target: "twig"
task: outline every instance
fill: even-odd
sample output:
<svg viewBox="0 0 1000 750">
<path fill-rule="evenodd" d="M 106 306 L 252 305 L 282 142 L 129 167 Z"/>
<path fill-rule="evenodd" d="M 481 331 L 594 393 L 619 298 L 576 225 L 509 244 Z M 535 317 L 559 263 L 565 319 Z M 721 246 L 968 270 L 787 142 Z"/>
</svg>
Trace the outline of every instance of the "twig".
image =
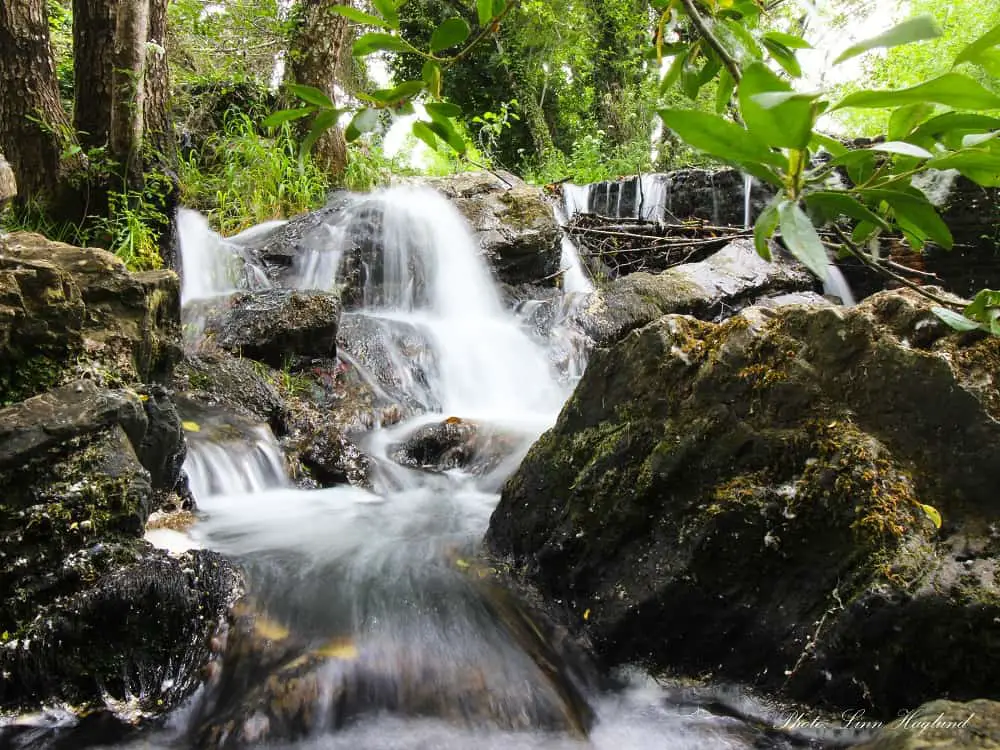
<svg viewBox="0 0 1000 750">
<path fill-rule="evenodd" d="M 937 274 L 920 270 L 901 264 L 890 259 L 886 259 L 885 264 L 891 268 L 901 272 L 918 276 L 929 279 L 940 281 L 940 277 Z"/>
<path fill-rule="evenodd" d="M 882 274 L 891 278 L 904 286 L 941 305 L 953 308 L 963 308 L 970 304 L 970 301 L 962 299 L 946 299 L 928 291 L 923 287 L 898 274 L 871 258 L 857 247 L 854 243 L 843 231 L 840 227 L 834 225 L 833 228 L 846 249 L 868 267 Z"/>
<path fill-rule="evenodd" d="M 681 0 L 687 15 L 700 34 L 715 51 L 729 72 L 734 81 L 738 84 L 741 79 L 741 72 L 738 64 L 716 37 L 700 14 L 694 4 L 693 0 Z"/>
</svg>

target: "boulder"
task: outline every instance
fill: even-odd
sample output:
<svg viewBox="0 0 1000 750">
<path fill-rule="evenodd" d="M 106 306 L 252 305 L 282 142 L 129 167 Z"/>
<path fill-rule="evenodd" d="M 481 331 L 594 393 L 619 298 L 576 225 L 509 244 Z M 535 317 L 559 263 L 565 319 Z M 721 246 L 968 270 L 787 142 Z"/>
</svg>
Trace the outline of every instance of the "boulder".
<svg viewBox="0 0 1000 750">
<path fill-rule="evenodd" d="M 947 748 L 951 750 L 995 750 L 1000 747 L 1000 703 L 981 699 L 962 703 L 944 700 L 933 701 L 907 712 L 885 725 L 871 741 L 855 746 L 856 750 L 931 750 L 935 748 Z"/>
<path fill-rule="evenodd" d="M 269 289 L 264 291 L 242 292 L 232 295 L 225 309 L 214 311 L 205 323 L 205 334 L 219 347 L 268 364 L 280 369 L 303 358 L 335 356 L 338 326 L 340 318 L 340 301 L 338 295 L 328 292 Z"/>
<path fill-rule="evenodd" d="M 504 459 L 520 447 L 521 443 L 517 436 L 506 434 L 500 430 L 455 417 L 451 417 L 441 422 L 424 425 L 416 430 L 401 442 L 387 447 L 391 459 L 403 466 L 437 472 L 460 469 L 475 475 L 483 475 L 497 468 Z"/>
<path fill-rule="evenodd" d="M 3 642 L 0 652 L 0 709 L 25 709 L 59 700 L 89 708 L 138 694 L 141 710 L 164 711 L 195 688 L 213 628 L 239 590 L 239 576 L 223 561 L 205 552 L 189 559 L 168 558 L 140 540 L 157 491 L 171 491 L 179 481 L 184 445 L 177 413 L 162 387 L 144 387 L 145 393 L 100 388 L 92 380 L 80 380 L 0 410 L 0 630 Z"/>
<path fill-rule="evenodd" d="M 1000 338 L 952 332 L 934 316 L 923 298 L 910 293 L 879 293 L 855 308 L 791 306 L 774 310 L 750 309 L 720 325 L 671 314 L 629 334 L 611 349 L 598 350 L 554 428 L 543 435 L 505 487 L 488 529 L 487 544 L 554 600 L 565 602 L 568 617 L 591 639 L 607 664 L 642 661 L 657 669 L 732 678 L 811 703 L 870 709 L 881 718 L 945 694 L 957 700 L 998 696 L 995 674 L 1000 665 L 1000 589 L 996 580 L 997 526 L 996 488 L 1000 482 Z"/>
<path fill-rule="evenodd" d="M 162 380 L 180 357 L 179 284 L 176 275 L 169 271 L 129 272 L 121 260 L 103 250 L 78 248 L 28 233 L 16 232 L 0 238 L 0 404 L 10 404 L 82 373 L 111 385 Z"/>
<path fill-rule="evenodd" d="M 513 177 L 506 180 L 487 172 L 465 172 L 445 177 L 419 179 L 419 183 L 433 187 L 451 200 L 468 220 L 484 255 L 500 282 L 515 285 L 527 283 L 553 286 L 557 285 L 561 254 L 561 232 L 551 206 L 540 188 L 532 187 Z"/>
<path fill-rule="evenodd" d="M 773 248 L 771 262 L 760 258 L 750 240 L 736 240 L 703 261 L 676 266 L 659 273 L 638 272 L 620 278 L 588 295 L 569 317 L 570 324 L 586 333 L 597 346 L 608 346 L 632 331 L 668 313 L 682 313 L 709 320 L 727 317 L 764 296 L 811 290 L 815 282 L 811 275 L 801 264 Z"/>
</svg>

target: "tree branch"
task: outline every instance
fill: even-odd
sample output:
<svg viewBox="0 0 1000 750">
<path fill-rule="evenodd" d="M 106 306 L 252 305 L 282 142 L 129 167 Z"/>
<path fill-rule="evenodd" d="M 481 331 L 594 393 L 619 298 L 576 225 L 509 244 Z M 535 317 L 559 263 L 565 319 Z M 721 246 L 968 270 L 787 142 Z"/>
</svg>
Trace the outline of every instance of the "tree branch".
<svg viewBox="0 0 1000 750">
<path fill-rule="evenodd" d="M 681 0 L 686 13 L 698 32 L 713 49 L 722 61 L 734 81 L 738 84 L 741 79 L 741 71 L 736 61 L 725 48 L 711 30 L 705 20 L 700 14 L 694 4 L 693 0 Z"/>
</svg>

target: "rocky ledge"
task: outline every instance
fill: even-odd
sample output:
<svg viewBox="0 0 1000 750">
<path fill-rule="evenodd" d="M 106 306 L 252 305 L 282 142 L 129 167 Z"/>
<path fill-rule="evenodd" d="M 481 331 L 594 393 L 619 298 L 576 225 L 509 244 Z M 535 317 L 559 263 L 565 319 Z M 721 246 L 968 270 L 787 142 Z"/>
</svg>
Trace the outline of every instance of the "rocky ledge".
<svg viewBox="0 0 1000 750">
<path fill-rule="evenodd" d="M 490 524 L 486 543 L 548 598 L 564 604 L 567 616 L 594 644 L 606 664 L 640 661 L 658 670 L 737 680 L 814 704 L 863 708 L 885 718 L 934 698 L 997 698 L 1000 661 L 1000 596 L 996 563 L 1000 540 L 996 487 L 1000 485 L 1000 338 L 951 332 L 913 293 L 887 291 L 852 309 L 796 305 L 771 311 L 752 307 L 721 325 L 670 314 L 632 332 L 614 346 L 596 353 L 574 395 L 507 484 Z"/>
</svg>

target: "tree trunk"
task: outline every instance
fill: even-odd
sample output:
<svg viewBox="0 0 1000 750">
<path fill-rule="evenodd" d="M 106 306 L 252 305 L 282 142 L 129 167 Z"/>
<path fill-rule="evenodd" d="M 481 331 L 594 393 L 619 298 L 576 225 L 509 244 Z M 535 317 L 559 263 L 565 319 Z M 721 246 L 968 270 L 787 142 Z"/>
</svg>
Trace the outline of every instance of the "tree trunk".
<svg viewBox="0 0 1000 750">
<path fill-rule="evenodd" d="M 336 103 L 336 84 L 345 79 L 344 70 L 349 61 L 350 52 L 346 49 L 350 35 L 347 18 L 329 11 L 331 6 L 349 4 L 344 0 L 301 0 L 298 10 L 299 20 L 291 46 L 287 78 L 292 82 L 316 87 L 324 92 Z M 314 146 L 313 157 L 331 177 L 336 178 L 344 172 L 347 162 L 346 143 L 342 132 L 336 126 L 327 130 Z"/>
<path fill-rule="evenodd" d="M 73 7 L 74 99 L 73 120 L 81 145 L 90 149 L 107 145 L 111 118 L 112 78 L 114 69 L 113 46 L 116 27 L 116 9 L 119 0 L 74 0 Z"/>
<path fill-rule="evenodd" d="M 119 171 L 129 186 L 137 188 L 141 186 L 143 166 L 142 151 L 145 117 L 146 95 L 145 77 L 147 43 L 150 17 L 149 0 L 121 0 L 118 7 L 113 48 L 114 67 L 111 82 L 111 112 L 108 141 L 111 155 L 119 164 Z"/>
<path fill-rule="evenodd" d="M 176 142 L 170 117 L 169 104 L 170 83 L 166 52 L 167 24 L 167 0 L 149 0 L 150 7 L 145 78 L 145 139 L 153 159 L 172 170 L 176 165 Z"/>
<path fill-rule="evenodd" d="M 60 101 L 47 19 L 45 0 L 1 0 L 0 5 L 0 151 L 5 153 L 18 180 L 19 190 L 18 203 L 49 207 L 55 219 L 73 219 L 80 208 L 63 199 L 62 179 L 74 159 L 63 159 L 68 148 L 75 142 L 68 117 Z"/>
</svg>

